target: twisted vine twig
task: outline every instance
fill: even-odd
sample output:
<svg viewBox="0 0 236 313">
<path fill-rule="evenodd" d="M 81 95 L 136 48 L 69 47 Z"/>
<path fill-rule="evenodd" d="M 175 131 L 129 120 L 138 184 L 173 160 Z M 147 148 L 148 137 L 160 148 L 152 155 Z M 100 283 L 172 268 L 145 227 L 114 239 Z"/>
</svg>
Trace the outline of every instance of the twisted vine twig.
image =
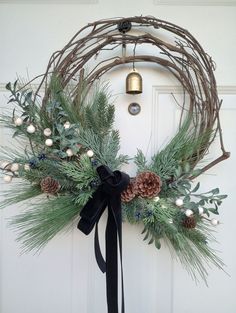
<svg viewBox="0 0 236 313">
<path fill-rule="evenodd" d="M 218 134 L 219 136 L 222 155 L 201 169 L 202 173 L 229 157 L 230 153 L 225 150 L 223 140 L 219 114 L 221 103 L 218 97 L 216 83 L 214 73 L 215 65 L 211 58 L 203 49 L 197 40 L 186 30 L 174 24 L 149 16 L 134 16 L 136 17 L 107 19 L 94 22 L 89 24 L 76 33 L 63 49 L 54 53 L 50 59 L 45 73 L 36 92 L 36 96 L 43 84 L 45 84 L 46 89 L 43 100 L 42 107 L 46 105 L 47 101 L 50 96 L 50 88 L 48 83 L 51 73 L 56 74 L 60 78 L 63 88 L 70 84 L 76 82 L 75 87 L 71 90 L 71 95 L 74 100 L 79 99 L 82 82 L 85 81 L 87 86 L 91 86 L 99 78 L 113 68 L 127 63 L 140 62 L 151 62 L 164 67 L 171 72 L 183 87 L 185 93 L 189 95 L 190 102 L 188 109 L 188 114 L 192 119 L 195 126 L 195 136 L 202 136 L 207 133 L 212 132 L 212 136 L 206 141 L 203 148 L 199 151 L 194 151 L 192 156 L 189 159 L 192 169 L 201 160 L 208 151 L 210 145 Z M 127 46 L 133 44 L 138 45 L 147 44 L 157 47 L 157 51 L 156 55 L 138 55 L 137 52 L 132 56 L 120 56 L 119 46 Z M 117 28 L 118 23 L 131 21 L 134 31 L 126 33 L 120 33 Z M 97 63 L 93 64 L 92 63 L 98 54 L 102 54 L 106 50 L 112 50 L 112 56 Z M 157 28 L 159 33 L 162 32 L 172 36 L 172 40 L 166 40 L 160 39 L 156 33 Z M 90 72 L 85 76 L 84 68 L 89 63 Z M 135 34 L 135 30 L 143 30 L 142 34 Z M 186 111 L 186 104 L 181 108 Z M 151 27 L 152 32 L 148 32 Z"/>
</svg>

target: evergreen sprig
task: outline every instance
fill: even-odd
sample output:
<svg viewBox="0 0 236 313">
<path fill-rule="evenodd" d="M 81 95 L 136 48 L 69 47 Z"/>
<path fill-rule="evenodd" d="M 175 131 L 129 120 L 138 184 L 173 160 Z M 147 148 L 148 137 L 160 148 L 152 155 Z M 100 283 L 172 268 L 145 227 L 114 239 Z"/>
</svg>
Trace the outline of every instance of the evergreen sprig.
<svg viewBox="0 0 236 313">
<path fill-rule="evenodd" d="M 43 106 L 39 102 L 39 98 L 29 89 L 25 90 L 18 87 L 18 82 L 6 85 L 10 95 L 10 103 L 15 104 L 17 109 L 11 114 L 5 114 L 1 116 L 0 121 L 13 131 L 13 139 L 24 139 L 26 144 L 22 145 L 22 149 L 1 148 L 0 154 L 10 165 L 14 163 L 20 164 L 18 173 L 12 173 L 12 176 L 21 178 L 20 183 L 11 187 L 8 191 L 3 193 L 5 199 L 0 206 L 3 207 L 28 200 L 29 208 L 11 219 L 10 225 L 19 232 L 18 240 L 24 244 L 24 251 L 39 250 L 47 244 L 55 235 L 68 228 L 71 223 L 76 220 L 81 209 L 87 202 L 100 182 L 95 166 L 108 165 L 112 170 L 116 170 L 129 161 L 129 157 L 125 155 L 119 155 L 120 145 L 119 131 L 113 129 L 115 108 L 110 99 L 106 88 L 97 88 L 91 95 L 85 85 L 75 98 L 69 87 L 64 89 L 59 77 L 53 74 L 47 87 L 48 91 Z M 211 263 L 222 269 L 223 263 L 208 245 L 208 241 L 215 240 L 210 228 L 210 220 L 200 215 L 200 211 L 207 215 L 219 213 L 218 209 L 226 195 L 221 195 L 217 187 L 207 192 L 199 192 L 200 184 L 193 185 L 192 178 L 198 175 L 199 171 L 196 167 L 197 153 L 207 153 L 205 148 L 211 137 L 211 133 L 205 132 L 204 136 L 196 138 L 195 130 L 191 126 L 191 119 L 187 118 L 171 141 L 148 162 L 143 152 L 139 149 L 134 159 L 138 173 L 151 171 L 160 176 L 162 183 L 160 198 L 148 199 L 136 196 L 131 202 L 122 204 L 123 220 L 132 223 L 138 223 L 144 226 L 143 232 L 144 240 L 149 244 L 154 244 L 160 250 L 163 239 L 171 250 L 175 251 L 178 258 L 193 278 L 197 279 L 197 273 L 206 282 L 207 272 L 207 266 Z M 41 188 L 41 183 L 44 178 L 49 176 L 59 184 L 60 188 L 57 195 L 43 195 Z M 193 230 L 182 227 L 186 209 L 191 210 L 196 221 L 197 226 Z M 44 128 L 50 128 L 53 145 L 49 147 L 45 146 Z M 17 113 L 23 120 L 22 125 L 17 126 L 13 123 Z M 35 124 L 36 132 L 32 134 L 27 133 L 28 124 Z M 181 210 L 175 203 L 178 197 L 184 201 Z M 89 157 L 85 152 L 91 149 L 95 155 Z M 12 170 L 4 168 L 3 172 Z M 66 122 L 70 127 L 65 127 Z"/>
<path fill-rule="evenodd" d="M 85 110 L 85 117 L 84 115 L 85 120 L 84 124 L 86 129 L 90 129 L 96 134 L 100 137 L 103 137 L 107 135 L 110 131 L 113 125 L 114 121 L 114 117 L 115 109 L 114 105 L 110 105 L 106 94 L 104 91 L 101 91 L 96 94 L 94 100 L 93 98 L 92 104 L 87 106 Z"/>
<path fill-rule="evenodd" d="M 12 227 L 18 231 L 18 236 L 17 240 L 22 243 L 24 252 L 33 251 L 31 250 L 38 251 L 42 248 L 57 234 L 62 231 L 66 231 L 74 220 L 74 219 L 78 218 L 78 215 L 81 208 L 72 198 L 70 195 L 61 195 L 63 196 L 41 200 L 33 204 L 32 203 L 30 209 L 13 217 L 9 224 Z"/>
<path fill-rule="evenodd" d="M 85 155 L 84 155 L 80 158 L 79 162 L 64 162 L 60 164 L 59 168 L 60 172 L 75 183 L 76 187 L 78 190 L 82 190 L 88 188 L 93 180 L 97 178 L 97 174 L 94 167 L 93 167 L 89 158 Z"/>
<path fill-rule="evenodd" d="M 190 119 L 187 117 L 185 121 L 177 133 L 164 149 L 159 152 L 153 156 L 152 160 L 152 164 L 150 165 L 150 169 L 155 172 L 161 177 L 163 181 L 171 179 L 173 175 L 174 176 L 179 175 L 179 171 L 182 171 L 182 168 L 190 174 L 190 168 L 192 171 L 195 166 L 194 152 L 199 151 L 204 149 L 206 141 L 208 140 L 212 133 L 207 133 L 200 137 L 195 137 L 194 132 L 194 128 L 190 128 Z M 197 173 L 192 173 L 193 176 Z"/>
</svg>

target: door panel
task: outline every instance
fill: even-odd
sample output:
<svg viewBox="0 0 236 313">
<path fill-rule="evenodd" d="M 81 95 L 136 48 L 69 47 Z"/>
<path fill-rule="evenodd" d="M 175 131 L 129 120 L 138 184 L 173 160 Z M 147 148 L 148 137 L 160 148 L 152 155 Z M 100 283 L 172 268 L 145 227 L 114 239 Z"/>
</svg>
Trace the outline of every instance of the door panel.
<svg viewBox="0 0 236 313">
<path fill-rule="evenodd" d="M 221 209 L 220 219 L 222 223 L 217 229 L 216 236 L 220 243 L 216 248 L 221 251 L 222 258 L 227 265 L 226 270 L 232 277 L 214 269 L 209 271 L 209 289 L 201 283 L 196 286 L 179 264 L 173 261 L 165 245 L 160 251 L 142 241 L 142 226 L 123 225 L 124 249 L 124 268 L 126 305 L 128 313 L 195 313 L 199 312 L 236 313 L 236 300 L 233 293 L 236 289 L 236 267 L 235 260 L 236 254 L 234 246 L 235 203 L 236 125 L 236 87 L 225 87 L 219 89 L 224 102 L 221 116 L 226 147 L 232 154 L 230 159 L 215 167 L 200 178 L 204 191 L 218 186 L 223 193 L 229 194 Z M 211 15 L 206 8 L 194 7 L 194 13 L 184 8 L 167 7 L 166 11 L 162 8 L 146 3 L 130 3 L 116 4 L 115 11 L 101 1 L 87 1 L 103 3 L 100 7 L 93 6 L 91 11 L 87 6 L 73 7 L 61 6 L 55 10 L 54 6 L 33 6 L 29 15 L 23 6 L 1 6 L 2 17 L 0 23 L 6 18 L 8 31 L 1 33 L 5 46 L 1 48 L 1 84 L 17 71 L 22 74 L 26 65 L 35 75 L 42 72 L 51 52 L 63 45 L 78 28 L 90 21 L 107 16 L 134 14 L 134 7 L 138 7 L 137 14 L 142 12 L 162 17 L 192 30 L 217 61 L 218 67 L 217 72 L 219 81 L 223 84 L 235 82 L 234 41 L 235 18 L 233 9 L 212 8 Z M 15 241 L 16 235 L 7 225 L 9 218 L 30 205 L 20 207 L 16 205 L 0 211 L 0 313 L 106 313 L 105 286 L 105 277 L 100 272 L 95 261 L 93 247 L 93 233 L 88 238 L 78 231 L 75 224 L 67 234 L 62 234 L 53 239 L 45 249 L 38 255 L 29 254 L 21 255 L 20 245 Z M 164 70 L 157 67 L 147 68 L 143 65 L 137 66 L 143 77 L 144 87 L 143 95 L 133 96 L 124 94 L 124 82 L 130 67 L 126 65 L 123 69 L 116 69 L 103 79 L 110 82 L 116 108 L 116 126 L 121 132 L 121 152 L 134 156 L 138 147 L 142 149 L 149 159 L 155 151 L 163 147 L 173 136 L 178 126 L 180 111 L 177 103 L 182 104 L 182 91 L 173 78 Z M 142 111 L 138 116 L 130 116 L 127 110 L 128 104 L 133 101 L 141 103 Z M 9 134 L 0 127 L 0 145 L 9 144 Z M 5 93 L 1 89 L 0 96 L 0 106 L 2 111 L 7 107 Z M 104 215 L 99 228 L 101 241 L 103 241 L 106 218 Z M 216 143 L 207 158 L 218 156 L 220 152 Z M 135 168 L 132 163 L 123 169 L 134 176 Z M 201 28 L 197 19 L 192 15 L 201 16 Z M 13 18 L 16 22 L 15 26 L 8 21 Z M 1 183 L 0 189 L 7 187 Z M 38 16 L 34 15 L 37 8 Z"/>
</svg>

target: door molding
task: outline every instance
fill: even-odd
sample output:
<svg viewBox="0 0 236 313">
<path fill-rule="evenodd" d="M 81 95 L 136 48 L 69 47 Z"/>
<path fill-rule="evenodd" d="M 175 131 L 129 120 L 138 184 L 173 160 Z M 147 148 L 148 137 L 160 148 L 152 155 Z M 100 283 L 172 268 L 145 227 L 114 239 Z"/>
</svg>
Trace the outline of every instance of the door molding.
<svg viewBox="0 0 236 313">
<path fill-rule="evenodd" d="M 153 87 L 153 91 L 156 92 L 160 93 L 159 94 L 175 92 L 180 92 L 182 91 L 182 87 L 177 85 L 160 85 L 158 86 L 154 85 Z M 236 94 L 236 85 L 219 85 L 217 88 L 219 94 L 232 94 L 232 95 Z M 3 82 L 1 83 L 0 84 L 0 92 L 6 92 L 6 88 L 5 87 L 7 83 Z M 37 89 L 38 85 L 39 84 L 31 84 L 32 89 L 35 90 Z M 42 90 L 44 89 L 43 87 Z M 1 3 L 1 0 L 0 1 Z"/>
<path fill-rule="evenodd" d="M 229 1 L 231 0 L 223 0 L 219 1 L 215 0 L 205 0 L 207 1 L 200 0 L 202 1 L 194 0 L 153 0 L 155 6 L 156 5 L 163 5 L 182 6 L 236 6 L 236 2 L 235 0 Z"/>
<path fill-rule="evenodd" d="M 97 4 L 98 2 L 98 0 L 0 0 L 0 4 L 28 4 L 32 5 L 37 4 L 74 4 L 82 5 L 93 4 Z"/>
</svg>

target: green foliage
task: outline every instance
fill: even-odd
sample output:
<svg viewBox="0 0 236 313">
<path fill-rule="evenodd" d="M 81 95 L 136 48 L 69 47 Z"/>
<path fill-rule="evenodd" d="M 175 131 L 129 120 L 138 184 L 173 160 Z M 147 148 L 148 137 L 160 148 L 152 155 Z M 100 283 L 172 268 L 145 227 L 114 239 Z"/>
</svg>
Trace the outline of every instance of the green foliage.
<svg viewBox="0 0 236 313">
<path fill-rule="evenodd" d="M 97 178 L 97 174 L 94 167 L 93 167 L 89 158 L 87 155 L 82 155 L 78 163 L 74 162 L 65 162 L 61 163 L 59 169 L 62 174 L 67 176 L 67 178 L 72 180 L 76 185 L 76 189 L 80 190 L 88 188 L 90 184 L 93 180 Z"/>
<path fill-rule="evenodd" d="M 100 164 L 108 165 L 112 169 L 116 169 L 120 167 L 123 163 L 127 163 L 129 157 L 121 155 L 117 157 L 118 152 L 120 148 L 119 141 L 119 132 L 114 130 L 107 134 L 103 137 L 100 136 L 91 129 L 86 129 L 88 130 L 81 131 L 79 135 L 79 141 L 84 147 L 88 149 L 92 149 L 96 157 Z"/>
<path fill-rule="evenodd" d="M 196 174 L 191 172 L 195 164 L 197 152 L 204 148 L 205 144 L 207 140 L 211 134 L 206 133 L 201 137 L 194 137 L 194 129 L 190 129 L 190 120 L 186 119 L 182 126 L 174 137 L 165 148 L 155 155 L 152 159 L 152 163 L 150 166 L 150 170 L 154 171 L 160 176 L 163 181 L 170 179 L 174 176 L 180 176 L 179 172 L 183 171 L 188 174 L 188 176 Z"/>
<path fill-rule="evenodd" d="M 48 123 L 47 127 L 51 125 L 51 123 L 56 122 L 56 124 L 62 124 L 67 121 L 69 121 L 73 124 L 78 123 L 79 117 L 76 109 L 75 111 L 75 106 L 70 95 L 69 89 L 64 90 L 61 83 L 60 78 L 53 74 L 50 81 L 49 86 L 49 97 L 45 106 L 47 114 L 41 117 L 46 117 Z"/>
<path fill-rule="evenodd" d="M 85 206 L 85 205 L 87 202 L 91 197 L 93 193 L 93 191 L 94 190 L 90 189 L 85 190 L 87 189 L 83 190 L 76 196 L 75 201 L 76 204 L 81 207 Z"/>
<path fill-rule="evenodd" d="M 27 143 L 22 145 L 22 149 L 1 148 L 0 154 L 3 158 L 11 163 L 16 162 L 20 164 L 19 174 L 13 174 L 23 180 L 17 185 L 13 184 L 11 189 L 4 193 L 5 201 L 1 203 L 1 207 L 28 200 L 31 207 L 11 219 L 10 225 L 19 232 L 18 240 L 23 243 L 25 251 L 39 250 L 58 233 L 67 228 L 77 218 L 81 209 L 91 197 L 97 185 L 101 184 L 95 167 L 103 164 L 109 166 L 112 170 L 116 170 L 129 161 L 128 155 L 119 155 L 120 145 L 119 132 L 113 129 L 115 108 L 110 102 L 106 87 L 96 89 L 91 97 L 86 86 L 80 86 L 80 93 L 74 97 L 74 88 L 63 88 L 59 77 L 53 74 L 42 104 L 38 102 L 39 98 L 29 89 L 19 89 L 17 80 L 14 84 L 7 84 L 6 88 L 10 91 L 10 103 L 15 104 L 17 109 L 17 116 L 22 116 L 23 124 L 15 127 L 14 121 L 16 114 L 16 110 L 11 114 L 5 114 L 1 116 L 0 121 L 13 130 L 13 138 L 27 139 Z M 142 151 L 138 150 L 134 160 L 139 172 L 152 171 L 158 174 L 162 181 L 162 188 L 159 195 L 160 199 L 146 199 L 136 196 L 131 202 L 122 204 L 123 212 L 123 219 L 131 223 L 141 223 L 144 227 L 143 232 L 144 240 L 149 244 L 154 244 L 159 250 L 163 240 L 175 251 L 177 256 L 192 276 L 196 279 L 198 273 L 205 281 L 207 274 L 207 265 L 211 263 L 222 269 L 223 264 L 206 242 L 214 239 L 209 227 L 209 221 L 206 217 L 202 218 L 199 213 L 199 208 L 202 207 L 206 215 L 218 214 L 218 209 L 226 195 L 220 195 L 218 187 L 207 192 L 199 192 L 200 186 L 198 182 L 194 187 L 191 179 L 199 174 L 200 170 L 195 168 L 198 153 L 204 151 L 206 144 L 211 137 L 211 133 L 206 133 L 200 138 L 196 138 L 195 131 L 191 125 L 191 119 L 187 118 L 177 133 L 164 149 L 155 154 L 149 163 Z M 58 196 L 43 196 L 40 186 L 42 179 L 48 176 L 53 177 L 61 186 Z M 196 229 L 187 229 L 182 226 L 185 209 L 192 209 L 197 225 Z M 53 131 L 50 137 L 53 141 L 53 147 L 45 146 L 45 136 L 43 132 L 46 127 Z M 32 134 L 27 133 L 27 127 L 31 122 L 36 128 L 36 132 Z M 174 204 L 177 198 L 183 199 L 184 205 L 182 210 Z M 86 150 L 91 150 L 95 153 L 93 158 L 89 158 L 86 154 Z M 68 157 L 67 148 L 72 150 L 73 156 Z M 65 122 L 71 123 L 69 128 L 64 127 Z M 30 164 L 30 169 L 25 169 L 24 164 Z"/>
<path fill-rule="evenodd" d="M 38 251 L 43 247 L 57 234 L 62 231 L 65 231 L 77 217 L 81 208 L 78 204 L 75 203 L 73 197 L 70 195 L 64 195 L 64 196 L 48 198 L 44 199 L 32 204 L 32 208 L 23 212 L 12 218 L 10 226 L 17 230 L 19 234 L 17 240 L 23 244 L 23 251 L 26 252 L 33 250 Z"/>
<path fill-rule="evenodd" d="M 134 159 L 134 161 L 138 169 L 138 172 L 142 172 L 147 170 L 148 168 L 147 162 L 146 158 L 143 153 L 139 148 L 137 152 L 137 153 Z"/>
<path fill-rule="evenodd" d="M 18 182 L 20 183 L 15 183 L 10 186 L 12 187 L 5 191 L 0 192 L 5 199 L 0 204 L 0 209 L 18 203 L 34 198 L 38 196 L 42 193 L 40 188 L 38 186 L 29 184 L 24 182 Z"/>
<path fill-rule="evenodd" d="M 18 88 L 18 81 L 15 81 L 13 85 L 10 83 L 7 84 L 6 87 L 7 90 L 10 91 L 11 95 L 9 100 L 8 103 L 14 103 L 20 108 L 23 113 L 21 115 L 24 121 L 25 122 L 29 122 L 27 121 L 34 122 L 37 118 L 39 114 L 40 110 L 40 109 L 33 100 L 33 92 L 32 90 L 24 89 L 19 91 Z M 13 116 L 14 118 L 14 114 L 13 112 Z"/>
<path fill-rule="evenodd" d="M 66 177 L 64 172 L 60 170 L 63 163 L 58 161 L 47 159 L 48 160 L 38 161 L 36 168 L 25 171 L 24 171 L 23 175 L 22 175 L 24 179 L 30 182 L 35 185 L 40 185 L 41 180 L 46 177 L 49 176 L 53 178 L 58 181 L 61 187 L 61 191 L 65 192 L 66 191 L 70 191 L 77 187 L 73 180 L 69 179 Z"/>
<path fill-rule="evenodd" d="M 12 163 L 16 162 L 20 164 L 20 169 L 18 175 L 22 180 L 21 186 L 16 192 L 13 188 L 3 195 L 7 198 L 1 205 L 5 206 L 36 197 L 42 193 L 40 186 L 42 179 L 49 176 L 58 181 L 61 187 L 58 198 L 47 198 L 42 202 L 37 202 L 32 209 L 13 219 L 12 226 L 20 229 L 24 229 L 19 238 L 26 245 L 26 249 L 37 249 L 41 247 L 58 232 L 62 229 L 64 225 L 78 213 L 80 208 L 84 206 L 94 191 L 93 182 L 99 183 L 96 169 L 91 160 L 85 153 L 88 149 L 93 149 L 96 162 L 100 164 L 106 164 L 115 170 L 127 161 L 127 156 L 119 155 L 119 132 L 112 129 L 114 118 L 114 106 L 109 103 L 106 88 L 96 89 L 92 96 L 84 97 L 84 89 L 81 94 L 78 107 L 77 102 L 78 98 L 72 99 L 70 90 L 63 88 L 59 79 L 54 73 L 49 83 L 47 95 L 44 99 L 44 105 L 38 104 L 38 97 L 34 96 L 32 90 L 19 88 L 17 80 L 14 84 L 7 84 L 6 88 L 10 91 L 10 103 L 16 104 L 19 109 L 17 116 L 23 118 L 23 124 L 19 126 L 14 125 L 15 109 L 12 116 L 6 114 L 1 117 L 2 122 L 13 130 L 13 137 L 25 138 L 28 142 L 19 150 L 6 147 L 1 149 L 0 153 L 2 158 Z M 52 132 L 50 137 L 53 141 L 53 147 L 45 147 L 46 138 L 43 133 L 44 128 L 50 128 Z M 32 134 L 27 133 L 27 127 L 31 122 L 36 128 L 36 132 Z M 70 158 L 67 157 L 66 149 L 72 149 L 74 156 Z M 25 164 L 34 164 L 28 170 L 23 169 Z M 65 128 L 64 123 L 70 121 L 70 128 Z M 47 158 L 40 159 L 41 154 Z M 42 232 L 47 229 L 45 236 Z M 62 218 L 65 211 L 65 220 Z M 68 205 L 71 204 L 71 211 Z M 49 209 L 51 205 L 53 209 Z"/>
<path fill-rule="evenodd" d="M 114 105 L 109 105 L 108 100 L 106 93 L 103 91 L 99 91 L 95 96 L 91 104 L 89 105 L 85 108 L 84 117 L 85 121 L 84 122 L 84 128 L 86 129 L 90 129 L 96 134 L 100 137 L 103 137 L 107 135 L 110 131 L 113 125 L 114 119 L 114 115 L 115 109 Z"/>
<path fill-rule="evenodd" d="M 222 270 L 224 265 L 222 261 L 208 245 L 206 241 L 214 241 L 214 237 L 209 233 L 209 229 L 205 224 L 204 220 L 198 219 L 198 227 L 194 229 L 187 229 L 181 226 L 181 222 L 185 215 L 173 204 L 169 201 L 161 198 L 158 202 L 152 201 L 146 201 L 146 206 L 141 211 L 142 217 L 140 221 L 145 225 L 142 233 L 144 236 L 143 240 L 150 244 L 155 244 L 157 249 L 161 249 L 161 240 L 163 239 L 171 249 L 175 251 L 179 260 L 187 270 L 192 277 L 197 281 L 200 276 L 207 284 L 207 267 L 212 263 Z M 133 209 L 132 212 L 135 214 Z"/>
</svg>

